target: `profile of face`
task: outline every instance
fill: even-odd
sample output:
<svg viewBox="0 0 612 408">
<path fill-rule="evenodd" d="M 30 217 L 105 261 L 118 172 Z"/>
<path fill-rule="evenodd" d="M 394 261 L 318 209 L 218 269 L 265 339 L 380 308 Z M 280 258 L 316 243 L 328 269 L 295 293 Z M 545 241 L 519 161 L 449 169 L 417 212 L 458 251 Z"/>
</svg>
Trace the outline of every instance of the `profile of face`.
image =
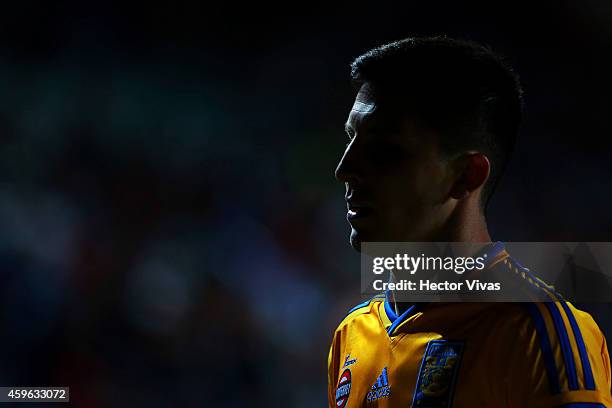
<svg viewBox="0 0 612 408">
<path fill-rule="evenodd" d="M 346 130 L 350 140 L 336 170 L 336 178 L 346 184 L 347 219 L 351 227 L 350 243 L 355 249 L 360 250 L 360 244 L 367 241 L 390 242 L 419 242 L 439 240 L 439 234 L 447 222 L 453 207 L 450 197 L 455 179 L 452 163 L 443 157 L 439 148 L 439 139 L 435 131 L 422 125 L 405 113 L 398 113 L 370 84 L 365 83 L 358 92 L 346 124 Z"/>
</svg>

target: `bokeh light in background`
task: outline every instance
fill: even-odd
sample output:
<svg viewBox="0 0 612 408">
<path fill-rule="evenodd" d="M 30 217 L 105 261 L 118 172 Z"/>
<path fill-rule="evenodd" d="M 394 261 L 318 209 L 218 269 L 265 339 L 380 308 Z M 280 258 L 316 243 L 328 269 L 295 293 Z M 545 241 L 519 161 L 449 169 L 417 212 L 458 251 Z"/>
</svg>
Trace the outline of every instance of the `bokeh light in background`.
<svg viewBox="0 0 612 408">
<path fill-rule="evenodd" d="M 333 171 L 344 146 L 343 124 L 354 95 L 347 80 L 350 60 L 373 46 L 413 34 L 445 33 L 488 43 L 516 65 L 526 89 L 526 117 L 516 157 L 492 203 L 490 219 L 493 238 L 510 241 L 611 241 L 612 215 L 609 209 L 612 130 L 608 109 L 612 85 L 612 6 L 603 1 L 519 5 L 513 2 L 464 8 L 458 5 L 378 6 L 333 16 L 244 18 L 231 13 L 211 13 L 205 5 L 121 7 L 101 3 L 25 4 L 0 16 L 0 239 L 1 385 L 69 385 L 74 407 L 317 406 L 325 405 L 327 352 L 333 329 L 350 307 L 360 302 L 358 256 L 348 247 L 348 226 L 344 220 L 343 187 L 333 179 Z M 612 335 L 609 305 L 590 305 L 605 332 Z"/>
</svg>

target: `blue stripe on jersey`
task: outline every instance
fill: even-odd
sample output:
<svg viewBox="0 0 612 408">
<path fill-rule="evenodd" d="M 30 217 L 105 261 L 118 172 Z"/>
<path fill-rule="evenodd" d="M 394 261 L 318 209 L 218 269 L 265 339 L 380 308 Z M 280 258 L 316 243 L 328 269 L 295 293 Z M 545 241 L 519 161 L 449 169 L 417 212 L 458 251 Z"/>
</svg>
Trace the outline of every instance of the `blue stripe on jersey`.
<svg viewBox="0 0 612 408">
<path fill-rule="evenodd" d="M 485 267 L 488 268 L 493 260 L 503 251 L 505 250 L 505 246 L 503 242 L 499 241 L 489 245 L 483 252 L 480 256 L 484 256 L 486 258 L 485 263 Z"/>
<path fill-rule="evenodd" d="M 387 316 L 391 322 L 392 323 L 398 318 L 397 314 L 395 312 L 392 308 L 389 299 L 389 291 L 385 291 L 385 298 L 384 305 Z"/>
<path fill-rule="evenodd" d="M 394 321 L 387 331 L 389 335 L 391 335 L 394 329 L 400 324 L 408 317 L 415 307 L 414 303 Z"/>
<path fill-rule="evenodd" d="M 543 317 L 538 309 L 536 304 L 532 303 L 528 303 L 527 306 L 535 324 L 536 331 L 540 340 L 542 353 L 549 382 L 550 390 L 552 394 L 558 394 L 560 391 L 559 379 L 551 346 L 548 334 Z"/>
<path fill-rule="evenodd" d="M 585 386 L 587 390 L 594 390 L 595 386 L 590 364 L 580 329 L 574 317 L 562 296 L 551 286 L 544 282 L 519 263 L 515 259 L 511 258 L 516 265 L 532 279 L 544 287 L 535 285 L 535 287 L 547 294 L 552 301 L 561 303 L 572 329 L 580 357 L 583 369 Z M 560 342 L 567 373 L 568 383 L 570 390 L 578 390 L 578 376 L 574 360 L 574 356 L 568 334 L 560 312 L 551 302 L 543 302 L 550 313 Z"/>
<path fill-rule="evenodd" d="M 551 315 L 560 343 L 565 364 L 568 380 L 569 390 L 579 390 L 578 384 L 577 375 L 573 354 L 567 331 L 561 315 L 557 307 L 551 302 L 543 302 Z"/>
<path fill-rule="evenodd" d="M 596 390 L 591 367 L 586 348 L 580 329 L 574 316 L 562 295 L 555 290 L 554 287 L 550 286 L 534 275 L 527 269 L 524 268 L 523 269 L 531 278 L 536 280 L 546 286 L 545 291 L 550 291 L 549 296 L 554 299 L 556 297 L 561 304 L 572 328 L 577 345 L 583 369 L 585 384 L 585 389 L 590 390 Z"/>
<path fill-rule="evenodd" d="M 561 302 L 561 303 L 569 321 L 572 328 L 579 352 L 583 370 L 585 383 L 585 388 L 588 390 L 595 390 L 595 386 L 594 379 L 589 360 L 586 348 L 580 329 L 574 316 L 566 302 Z"/>
<path fill-rule="evenodd" d="M 355 311 L 356 310 L 366 306 L 371 302 L 371 299 L 357 305 L 349 310 L 347 314 L 348 315 Z"/>
<path fill-rule="evenodd" d="M 353 312 L 359 309 L 367 306 L 374 300 L 380 298 L 385 295 L 379 294 L 378 294 L 366 301 L 361 303 L 354 307 L 349 310 L 345 316 L 345 317 L 349 315 Z"/>
</svg>

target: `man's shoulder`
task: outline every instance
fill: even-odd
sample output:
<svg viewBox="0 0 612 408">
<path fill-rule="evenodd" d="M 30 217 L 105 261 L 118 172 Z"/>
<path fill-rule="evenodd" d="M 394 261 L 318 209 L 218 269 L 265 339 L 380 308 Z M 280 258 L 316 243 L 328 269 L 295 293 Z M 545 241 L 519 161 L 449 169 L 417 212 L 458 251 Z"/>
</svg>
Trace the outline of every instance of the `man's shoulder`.
<svg viewBox="0 0 612 408">
<path fill-rule="evenodd" d="M 543 330 L 554 332 L 562 331 L 579 332 L 586 331 L 601 340 L 603 335 L 596 322 L 588 312 L 581 310 L 568 301 L 560 299 L 545 301 L 502 303 L 491 303 L 486 306 L 490 315 L 498 317 L 491 323 L 499 330 L 506 330 L 518 335 L 517 328 L 522 327 L 528 332 Z"/>
<path fill-rule="evenodd" d="M 379 308 L 385 301 L 385 294 L 379 294 L 371 298 L 350 308 L 337 327 L 336 331 L 340 331 L 353 324 L 362 320 L 375 319 L 379 319 Z"/>
</svg>

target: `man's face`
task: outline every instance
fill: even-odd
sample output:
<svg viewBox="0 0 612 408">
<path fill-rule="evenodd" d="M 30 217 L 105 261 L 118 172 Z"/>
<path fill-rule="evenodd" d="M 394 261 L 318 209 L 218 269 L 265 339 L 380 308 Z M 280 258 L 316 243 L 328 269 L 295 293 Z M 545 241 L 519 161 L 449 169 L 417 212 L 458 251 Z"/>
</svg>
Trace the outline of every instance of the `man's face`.
<svg viewBox="0 0 612 408">
<path fill-rule="evenodd" d="M 359 251 L 361 242 L 370 241 L 411 241 L 415 242 L 438 240 L 451 211 L 451 205 L 448 199 L 453 177 L 450 164 L 439 153 L 437 136 L 433 131 L 419 125 L 417 121 L 396 112 L 367 82 L 360 89 L 346 123 L 346 129 L 350 140 L 336 170 L 336 177 L 346 184 L 347 218 L 352 228 L 350 240 L 353 247 Z"/>
</svg>

